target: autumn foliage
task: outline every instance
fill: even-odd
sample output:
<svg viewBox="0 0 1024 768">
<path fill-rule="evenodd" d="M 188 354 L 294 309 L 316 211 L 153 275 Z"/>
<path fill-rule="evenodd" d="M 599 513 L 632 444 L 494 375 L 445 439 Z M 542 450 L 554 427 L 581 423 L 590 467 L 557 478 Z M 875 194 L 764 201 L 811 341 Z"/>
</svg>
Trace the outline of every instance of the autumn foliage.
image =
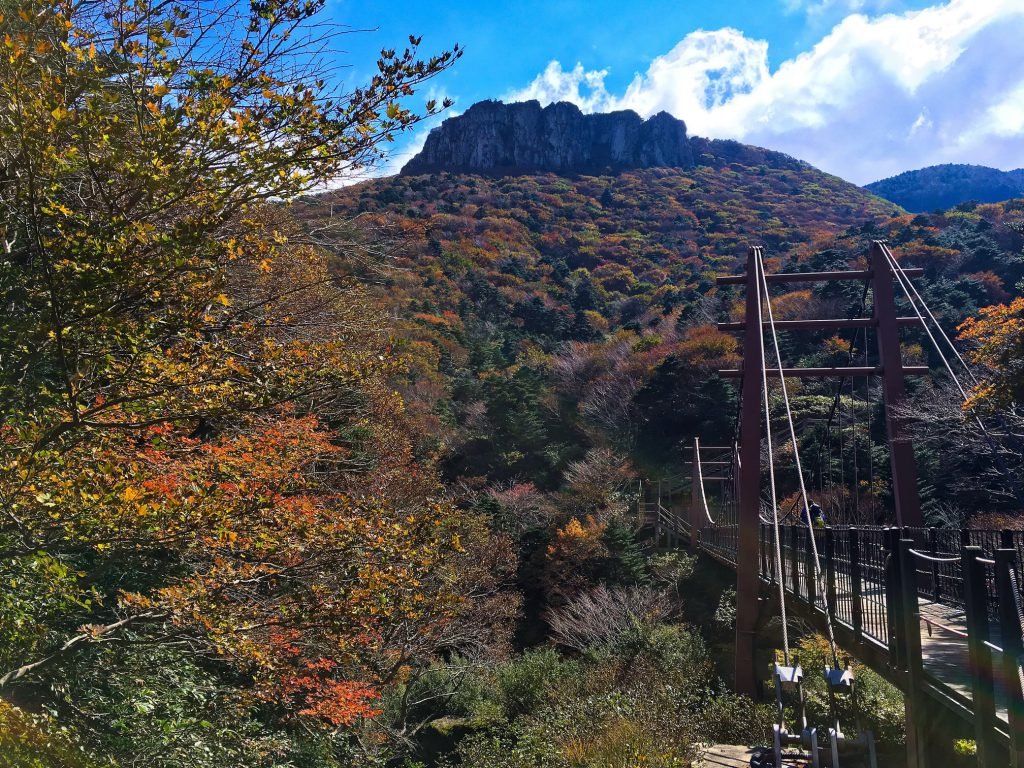
<svg viewBox="0 0 1024 768">
<path fill-rule="evenodd" d="M 414 38 L 405 52 L 385 51 L 368 85 L 340 93 L 322 81 L 322 50 L 338 32 L 315 22 L 320 3 L 168 4 L 115 0 L 86 4 L 29 0 L 5 6 L 0 77 L 0 231 L 5 247 L 0 283 L 5 312 L 0 343 L 0 544 L 7 595 L 0 603 L 0 694 L 43 702 L 51 718 L 80 737 L 83 750 L 114 756 L 120 748 L 113 732 L 96 727 L 119 709 L 169 717 L 184 696 L 219 699 L 207 722 L 184 709 L 175 725 L 154 726 L 137 752 L 169 750 L 180 727 L 238 764 L 253 764 L 272 753 L 284 759 L 302 741 L 371 721 L 381 712 L 380 697 L 442 656 L 502 642 L 501 620 L 481 610 L 510 561 L 462 570 L 468 522 L 443 491 L 430 454 L 421 450 L 421 427 L 399 392 L 412 365 L 361 282 L 335 272 L 328 252 L 296 224 L 280 202 L 379 157 L 382 143 L 444 105 L 411 110 L 405 98 L 459 57 L 457 50 L 420 60 Z M 153 694 L 157 669 L 179 675 L 179 683 Z M 119 677 L 120 667 L 138 669 L 135 691 Z M 487 547 L 488 532 L 479 530 L 475 547 Z M 158 703 L 130 703 L 142 695 L 157 696 Z M 165 660 L 145 671 L 144 657 Z M 476 632 L 452 632 L 457 621 Z"/>
<path fill-rule="evenodd" d="M 1021 362 L 1024 358 L 1024 298 L 1017 298 L 1008 304 L 999 304 L 982 309 L 977 318 L 969 318 L 960 328 L 960 338 L 975 344 L 971 355 L 972 361 L 982 367 L 987 376 L 973 389 L 968 405 L 984 412 L 1008 408 L 1024 402 L 1024 378 L 1020 369 Z"/>
</svg>

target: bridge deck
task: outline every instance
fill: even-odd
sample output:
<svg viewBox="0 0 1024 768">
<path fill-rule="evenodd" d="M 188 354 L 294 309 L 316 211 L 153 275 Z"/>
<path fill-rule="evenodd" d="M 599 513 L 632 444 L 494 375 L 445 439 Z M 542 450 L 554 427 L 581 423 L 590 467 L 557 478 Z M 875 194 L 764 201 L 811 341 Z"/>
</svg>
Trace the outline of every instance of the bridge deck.
<svg viewBox="0 0 1024 768">
<path fill-rule="evenodd" d="M 922 615 L 922 651 L 924 671 L 936 680 L 970 701 L 973 697 L 968 647 L 966 617 L 962 609 L 921 599 L 919 603 Z M 996 714 L 1003 722 L 1008 722 L 1008 688 L 1002 674 L 1002 658 L 1000 628 L 997 623 L 989 623 L 989 639 L 995 674 L 995 690 Z"/>
<path fill-rule="evenodd" d="M 936 682 L 952 690 L 968 701 L 973 698 L 968 643 L 968 631 L 965 608 L 920 597 L 918 602 L 923 669 Z M 1005 682 L 999 672 L 1002 668 L 1000 628 L 997 622 L 990 622 L 988 628 L 990 649 L 993 657 L 993 667 L 996 672 L 995 685 L 997 716 L 1008 722 L 1008 694 Z M 874 615 L 886 616 L 888 606 L 884 589 L 880 584 L 865 584 L 861 597 L 861 603 L 875 605 Z M 836 591 L 837 616 L 852 615 L 853 594 L 849 590 Z M 797 563 L 801 581 L 805 579 L 805 564 Z M 819 607 L 824 611 L 824 600 L 819 598 Z M 841 585 L 842 579 L 836 579 Z"/>
</svg>

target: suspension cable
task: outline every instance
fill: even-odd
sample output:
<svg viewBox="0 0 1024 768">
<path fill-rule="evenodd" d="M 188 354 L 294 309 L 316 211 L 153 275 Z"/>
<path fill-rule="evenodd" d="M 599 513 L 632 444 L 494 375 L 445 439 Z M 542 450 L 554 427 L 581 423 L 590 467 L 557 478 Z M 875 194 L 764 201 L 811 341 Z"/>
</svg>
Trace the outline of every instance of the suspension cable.
<svg viewBox="0 0 1024 768">
<path fill-rule="evenodd" d="M 828 455 L 829 463 L 828 477 L 830 493 L 830 509 L 833 514 L 837 509 L 832 475 L 831 428 L 838 413 L 838 430 L 840 477 L 840 487 L 846 490 L 845 473 L 845 460 L 844 441 L 842 429 L 842 408 L 841 403 L 842 391 L 846 381 L 846 376 L 840 377 L 829 413 L 825 429 L 829 447 Z M 859 491 L 857 484 L 856 410 L 853 404 L 855 396 L 854 387 L 854 377 L 850 376 L 851 394 L 851 406 L 853 418 L 850 424 L 853 453 L 854 482 L 856 505 L 859 512 Z M 848 346 L 848 365 L 852 365 L 854 361 L 858 331 L 854 330 L 851 334 Z M 869 286 L 865 284 L 855 318 L 862 318 L 866 311 Z M 824 495 L 824 483 L 822 479 L 819 442 L 819 490 Z M 841 500 L 842 508 L 845 512 L 847 507 L 845 493 Z M 867 342 L 867 331 L 865 327 L 865 347 Z"/>
<path fill-rule="evenodd" d="M 881 244 L 881 249 L 911 306 L 942 362 L 965 402 L 969 399 L 966 391 L 960 382 L 932 332 L 912 296 L 907 286 L 910 282 L 886 245 Z M 910 288 L 914 288 L 911 282 Z"/>
<path fill-rule="evenodd" d="M 904 269 L 895 259 L 888 247 L 883 245 L 883 251 L 892 265 L 901 283 L 905 283 L 904 291 L 906 294 L 908 286 L 921 305 L 950 349 L 964 368 L 974 384 L 979 382 L 973 371 L 963 358 L 941 326 L 914 284 L 905 273 Z M 908 299 L 913 303 L 908 293 Z"/>
<path fill-rule="evenodd" d="M 767 367 L 762 343 L 762 363 L 761 367 L 763 404 L 766 423 L 766 438 L 767 442 L 771 503 L 774 539 L 774 551 L 776 574 L 778 584 L 784 651 L 784 662 L 787 668 L 790 664 L 790 652 L 786 611 L 784 577 L 783 579 L 780 522 L 777 498 L 772 431 L 768 392 Z M 763 337 L 762 303 L 759 295 L 757 303 L 757 312 L 756 327 Z M 757 267 L 759 277 L 761 272 L 760 250 L 758 249 Z M 760 279 L 756 290 L 761 291 Z"/>
<path fill-rule="evenodd" d="M 858 418 L 857 417 L 855 401 L 855 383 L 852 376 L 850 379 L 850 400 L 853 418 L 851 420 L 851 433 L 853 468 L 854 512 L 855 518 L 859 518 L 859 489 L 857 427 Z"/>
<path fill-rule="evenodd" d="M 969 400 L 967 393 L 938 344 L 911 295 L 911 291 L 920 298 L 920 295 L 885 243 L 880 242 L 879 245 L 904 293 L 946 369 L 960 393 L 965 403 Z M 995 462 L 999 470 L 1011 487 L 1018 500 L 1024 504 L 1024 491 L 1009 469 L 1004 460 L 998 446 L 979 416 L 974 413 L 974 419 L 991 451 Z M 938 328 L 962 363 L 967 366 L 935 320 Z M 925 310 L 934 321 L 934 317 L 922 298 L 920 300 Z M 974 374 L 968 368 L 968 372 L 973 378 Z"/>
<path fill-rule="evenodd" d="M 697 476 L 696 480 L 699 485 L 701 498 L 705 515 L 709 523 L 713 526 L 717 525 L 713 518 L 711 517 L 705 493 L 702 469 L 702 463 L 700 455 L 699 441 L 695 440 L 695 461 L 697 472 Z"/>
<path fill-rule="evenodd" d="M 807 495 L 799 453 L 799 449 L 785 377 L 766 277 L 760 251 L 758 251 L 756 262 L 760 285 L 763 289 L 768 318 L 786 412 L 790 435 L 793 445 L 794 455 L 809 536 L 812 549 L 815 580 L 822 584 L 821 564 L 812 520 L 810 514 Z M 831 614 L 826 600 L 825 616 L 829 642 L 834 668 L 839 669 L 838 655 Z M 762 347 L 762 367 L 766 369 L 766 361 Z"/>
</svg>

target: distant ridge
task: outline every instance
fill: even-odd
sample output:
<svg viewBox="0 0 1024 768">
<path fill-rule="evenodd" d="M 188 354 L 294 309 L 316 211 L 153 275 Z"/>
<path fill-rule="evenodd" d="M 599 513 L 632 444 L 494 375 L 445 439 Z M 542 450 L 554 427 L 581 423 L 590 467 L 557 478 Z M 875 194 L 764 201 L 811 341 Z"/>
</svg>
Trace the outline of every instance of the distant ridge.
<svg viewBox="0 0 1024 768">
<path fill-rule="evenodd" d="M 485 101 L 472 105 L 464 114 L 448 119 L 430 132 L 422 150 L 403 167 L 402 176 L 442 172 L 477 173 L 494 176 L 540 172 L 568 174 L 602 174 L 656 167 L 691 169 L 697 165 L 722 165 L 730 163 L 767 164 L 777 168 L 801 168 L 807 165 L 786 155 L 733 142 L 688 137 L 685 122 L 663 111 L 645 120 L 631 110 L 585 115 L 576 105 L 562 101 L 543 107 L 536 101 L 507 104 L 497 101 Z"/>
<path fill-rule="evenodd" d="M 968 201 L 991 203 L 1024 196 L 1024 169 L 1006 171 L 984 166 L 960 164 L 943 164 L 905 172 L 895 176 L 868 184 L 865 188 L 877 195 L 900 205 L 910 212 L 927 212 L 947 209 Z"/>
</svg>

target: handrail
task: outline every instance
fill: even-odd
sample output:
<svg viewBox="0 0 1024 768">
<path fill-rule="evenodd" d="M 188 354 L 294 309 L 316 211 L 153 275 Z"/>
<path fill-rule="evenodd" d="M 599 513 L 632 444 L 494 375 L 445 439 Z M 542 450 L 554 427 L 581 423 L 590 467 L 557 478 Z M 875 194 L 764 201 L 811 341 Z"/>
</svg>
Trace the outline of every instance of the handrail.
<svg viewBox="0 0 1024 768">
<path fill-rule="evenodd" d="M 960 556 L 939 557 L 930 554 L 921 552 L 910 547 L 907 551 L 919 558 L 930 562 L 939 563 L 958 563 L 962 560 Z"/>
</svg>

